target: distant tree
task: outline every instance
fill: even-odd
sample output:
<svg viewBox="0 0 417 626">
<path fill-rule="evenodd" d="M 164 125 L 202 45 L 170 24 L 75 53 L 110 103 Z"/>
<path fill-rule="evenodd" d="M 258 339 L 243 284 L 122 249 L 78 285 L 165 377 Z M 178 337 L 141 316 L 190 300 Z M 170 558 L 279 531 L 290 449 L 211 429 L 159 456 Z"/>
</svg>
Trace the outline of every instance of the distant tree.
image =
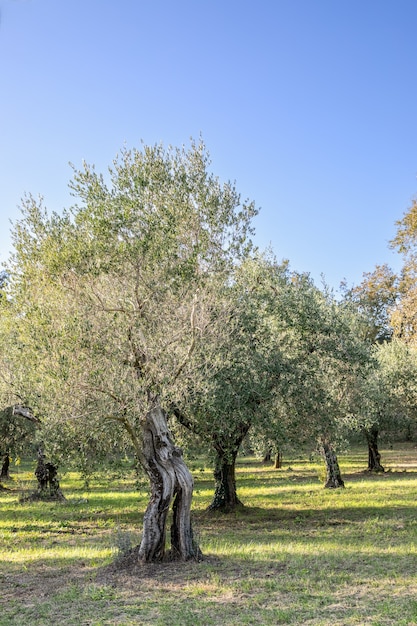
<svg viewBox="0 0 417 626">
<path fill-rule="evenodd" d="M 346 283 L 342 284 L 344 301 L 350 303 L 361 316 L 362 322 L 358 329 L 365 341 L 381 343 L 391 339 L 393 332 L 391 321 L 391 316 L 398 302 L 399 294 L 399 279 L 387 264 L 376 266 L 374 272 L 364 273 L 362 282 L 357 286 L 347 288 Z"/>
<path fill-rule="evenodd" d="M 398 305 L 400 293 L 400 280 L 387 265 L 377 266 L 373 272 L 363 274 L 363 280 L 358 286 L 348 289 L 344 285 L 344 302 L 353 307 L 359 315 L 358 331 L 363 340 L 373 344 L 382 344 L 391 340 L 394 332 L 392 320 Z M 368 414 L 363 426 L 363 432 L 365 436 L 368 448 L 368 471 L 384 472 L 378 447 L 379 430 L 384 422 L 382 406 L 386 401 L 378 370 L 378 366 L 375 362 L 376 368 L 369 371 L 365 381 L 359 380 L 357 384 L 363 393 L 362 408 L 372 408 Z M 372 414 L 372 419 L 368 422 Z"/>
<path fill-rule="evenodd" d="M 27 196 L 23 203 L 23 216 L 13 230 L 15 252 L 9 263 L 11 299 L 16 312 L 17 333 L 22 346 L 19 366 L 26 372 L 25 384 L 31 405 L 42 418 L 49 433 L 71 427 L 112 438 L 115 429 L 129 437 L 138 460 L 150 478 L 152 495 L 144 517 L 143 536 L 136 556 L 143 561 L 159 560 L 164 557 L 166 524 L 169 507 L 173 501 L 171 547 L 174 558 L 188 559 L 199 557 L 200 551 L 193 538 L 190 512 L 193 481 L 167 426 L 166 414 L 186 369 L 190 377 L 196 355 L 214 325 L 225 323 L 211 314 L 211 298 L 220 285 L 227 283 L 236 263 L 250 251 L 251 217 L 256 213 L 252 203 L 242 203 L 233 184 L 222 184 L 209 171 L 209 161 L 204 145 L 192 144 L 189 150 L 145 146 L 140 150 L 124 150 L 110 169 L 107 180 L 88 165 L 75 172 L 70 188 L 81 204 L 59 214 L 48 215 L 41 202 Z"/>
<path fill-rule="evenodd" d="M 5 297 L 5 293 L 4 292 L 7 285 L 8 277 L 8 276 L 7 272 L 3 270 L 4 271 L 0 271 L 0 299 Z"/>
<path fill-rule="evenodd" d="M 22 399 L 15 385 L 18 372 L 14 369 L 13 360 L 14 352 L 16 348 L 16 338 L 10 304 L 7 299 L 6 292 L 8 277 L 7 272 L 0 272 L 0 406 L 4 407 L 0 411 L 0 457 L 1 461 L 0 480 L 10 480 L 10 463 L 12 455 L 16 460 L 22 454 L 32 452 L 35 444 L 38 421 L 34 416 L 26 411 L 22 404 Z"/>
<path fill-rule="evenodd" d="M 411 207 L 405 213 L 402 219 L 396 222 L 397 230 L 396 235 L 390 243 L 392 248 L 397 250 L 403 257 L 403 264 L 400 277 L 399 284 L 400 299 L 398 305 L 393 313 L 391 320 L 395 336 L 409 342 L 415 343 L 417 340 L 417 200 L 414 200 Z"/>
<path fill-rule="evenodd" d="M 15 459 L 27 451 L 33 449 L 35 434 L 36 424 L 35 420 L 23 417 L 17 409 L 15 412 L 14 407 L 8 407 L 0 411 L 0 453 L 1 463 L 0 482 L 6 480 L 10 480 L 10 457 L 14 457 Z"/>
<path fill-rule="evenodd" d="M 408 344 L 401 340 L 395 338 L 390 342 L 386 342 L 380 345 L 376 344 L 373 349 L 374 359 L 373 365 L 369 369 L 368 376 L 361 380 L 358 392 L 361 399 L 360 405 L 361 423 L 368 442 L 368 471 L 380 472 L 384 471 L 378 445 L 380 433 L 389 438 L 403 436 L 407 432 L 415 428 L 417 413 L 417 352 L 414 346 Z"/>
<path fill-rule="evenodd" d="M 385 431 L 397 434 L 406 432 L 410 427 L 415 427 L 417 416 L 417 349 L 415 345 L 409 345 L 402 341 L 397 339 L 389 344 L 384 345 L 379 348 L 377 354 L 381 383 L 384 387 L 386 398 L 386 409 L 381 424 Z"/>
<path fill-rule="evenodd" d="M 389 398 L 388 391 L 381 373 L 377 358 L 369 368 L 367 375 L 357 381 L 356 391 L 360 400 L 358 403 L 358 429 L 364 434 L 368 448 L 368 463 L 367 470 L 371 472 L 385 472 L 384 467 L 381 462 L 381 455 L 379 449 L 379 440 L 380 432 L 384 427 L 388 414 L 392 417 L 389 412 Z M 378 353 L 385 344 L 375 344 L 374 353 Z"/>
<path fill-rule="evenodd" d="M 359 317 L 342 303 L 337 302 L 331 293 L 319 290 L 307 274 L 294 274 L 291 282 L 286 288 L 286 295 L 277 300 L 277 344 L 286 356 L 286 363 L 279 380 L 279 391 L 276 397 L 276 422 L 279 426 L 279 439 L 285 433 L 287 443 L 293 447 L 316 446 L 325 463 L 327 476 L 325 486 L 329 488 L 343 487 L 343 483 L 336 455 L 337 443 L 345 440 L 346 432 L 357 425 L 355 411 L 357 402 L 356 383 L 364 374 L 370 360 L 369 345 L 362 340 L 358 331 Z"/>
</svg>

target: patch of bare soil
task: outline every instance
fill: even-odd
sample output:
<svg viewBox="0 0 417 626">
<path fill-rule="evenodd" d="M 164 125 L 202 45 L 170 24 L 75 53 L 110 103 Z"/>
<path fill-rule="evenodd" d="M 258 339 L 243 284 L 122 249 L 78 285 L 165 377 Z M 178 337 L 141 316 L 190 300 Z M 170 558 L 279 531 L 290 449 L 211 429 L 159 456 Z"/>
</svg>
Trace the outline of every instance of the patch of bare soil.
<svg viewBox="0 0 417 626">
<path fill-rule="evenodd" d="M 53 595 L 71 584 L 77 584 L 81 582 L 91 575 L 92 570 L 88 568 L 81 562 L 79 565 L 68 568 L 58 568 L 45 565 L 38 565 L 27 570 L 10 573 L 6 575 L 0 574 L 0 585 L 1 589 L 0 602 L 0 606 L 14 600 L 22 601 L 25 603 L 29 602 L 35 598 L 40 599 Z"/>
<path fill-rule="evenodd" d="M 196 561 L 177 561 L 169 560 L 169 554 L 165 562 L 141 564 L 137 558 L 137 550 L 133 549 L 125 555 L 116 559 L 113 563 L 98 569 L 89 567 L 82 561 L 75 565 L 63 568 L 42 564 L 32 565 L 27 569 L 21 569 L 5 574 L 0 573 L 0 607 L 12 601 L 17 601 L 26 605 L 53 596 L 72 585 L 87 586 L 93 582 L 111 586 L 121 588 L 129 594 L 136 593 L 140 584 L 142 590 L 160 588 L 180 588 L 203 575 L 203 563 Z M 204 557 L 204 566 L 220 566 L 221 560 L 213 556 Z"/>
<path fill-rule="evenodd" d="M 118 558 L 111 564 L 98 570 L 96 574 L 95 580 L 107 584 L 112 584 L 117 586 L 122 583 L 125 588 L 127 582 L 131 579 L 131 584 L 137 585 L 138 580 L 143 581 L 147 580 L 165 584 L 168 580 L 171 584 L 178 585 L 184 584 L 196 578 L 197 578 L 202 569 L 202 565 L 201 561 L 194 560 L 186 561 L 170 560 L 169 553 L 164 561 L 153 563 L 142 563 L 138 561 L 136 547 L 126 554 Z M 205 565 L 219 565 L 221 560 L 213 556 L 205 556 L 202 560 Z"/>
</svg>

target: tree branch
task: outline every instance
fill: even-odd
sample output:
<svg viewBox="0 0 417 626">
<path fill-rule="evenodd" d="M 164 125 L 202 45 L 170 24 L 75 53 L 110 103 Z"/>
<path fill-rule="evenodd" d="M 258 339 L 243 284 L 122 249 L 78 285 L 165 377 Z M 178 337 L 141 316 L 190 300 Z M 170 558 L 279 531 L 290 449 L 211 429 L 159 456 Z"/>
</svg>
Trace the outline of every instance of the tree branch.
<svg viewBox="0 0 417 626">
<path fill-rule="evenodd" d="M 31 409 L 22 405 L 14 405 L 13 408 L 13 414 L 22 416 L 31 421 L 37 424 L 41 424 L 41 420 L 34 415 Z"/>
<path fill-rule="evenodd" d="M 173 381 L 174 382 L 176 381 L 184 369 L 188 362 L 193 351 L 194 351 L 196 343 L 196 331 L 195 320 L 197 300 L 197 296 L 195 294 L 193 303 L 190 317 L 191 331 L 191 341 L 186 355 L 183 361 L 178 368 L 174 376 Z"/>
</svg>

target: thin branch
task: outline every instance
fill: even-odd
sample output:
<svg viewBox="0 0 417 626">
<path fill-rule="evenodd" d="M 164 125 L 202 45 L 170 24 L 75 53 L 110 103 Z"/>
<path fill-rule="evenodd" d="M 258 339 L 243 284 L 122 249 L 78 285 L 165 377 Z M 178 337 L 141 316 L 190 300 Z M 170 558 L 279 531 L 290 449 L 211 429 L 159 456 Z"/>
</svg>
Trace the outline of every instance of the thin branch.
<svg viewBox="0 0 417 626">
<path fill-rule="evenodd" d="M 170 412 L 173 414 L 180 424 L 195 434 L 199 435 L 199 431 L 196 424 L 187 417 L 185 415 L 175 404 L 171 404 L 170 408 Z"/>
<path fill-rule="evenodd" d="M 90 285 L 91 292 L 95 298 L 96 298 L 100 305 L 101 309 L 105 312 L 112 312 L 110 313 L 118 312 L 130 315 L 134 312 L 129 310 L 123 307 L 107 307 L 103 299 L 99 293 L 97 293 L 92 285 Z"/>
<path fill-rule="evenodd" d="M 186 366 L 195 348 L 196 342 L 196 331 L 197 329 L 195 325 L 195 320 L 197 300 L 197 296 L 195 295 L 190 317 L 191 333 L 191 341 L 186 355 L 183 361 L 178 368 L 174 376 L 173 381 L 174 382 L 176 381 Z"/>
<path fill-rule="evenodd" d="M 95 391 L 104 395 L 106 395 L 114 400 L 123 407 L 125 408 L 125 401 L 114 393 L 108 390 L 109 389 L 104 389 L 100 387 L 89 385 L 81 383 L 80 386 L 81 387 L 90 391 Z"/>
</svg>

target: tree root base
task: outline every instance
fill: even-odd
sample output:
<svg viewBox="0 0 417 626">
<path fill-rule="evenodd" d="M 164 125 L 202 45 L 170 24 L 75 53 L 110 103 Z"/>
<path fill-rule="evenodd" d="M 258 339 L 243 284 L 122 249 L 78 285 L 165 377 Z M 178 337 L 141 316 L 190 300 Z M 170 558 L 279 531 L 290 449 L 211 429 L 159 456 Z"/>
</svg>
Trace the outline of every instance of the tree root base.
<svg viewBox="0 0 417 626">
<path fill-rule="evenodd" d="M 163 558 L 147 561 L 139 558 L 140 545 L 137 545 L 124 553 L 117 555 L 114 562 L 114 566 L 118 569 L 130 569 L 135 566 L 145 566 L 153 564 L 179 563 L 192 562 L 201 562 L 205 559 L 202 553 L 199 549 L 195 556 L 185 559 L 183 557 L 179 556 L 177 552 L 173 550 L 169 550 L 164 554 Z"/>
<path fill-rule="evenodd" d="M 33 493 L 28 495 L 22 495 L 19 499 L 20 502 L 33 502 L 37 501 L 56 502 L 61 502 L 66 501 L 64 494 L 60 491 L 54 494 L 37 491 Z"/>
</svg>

